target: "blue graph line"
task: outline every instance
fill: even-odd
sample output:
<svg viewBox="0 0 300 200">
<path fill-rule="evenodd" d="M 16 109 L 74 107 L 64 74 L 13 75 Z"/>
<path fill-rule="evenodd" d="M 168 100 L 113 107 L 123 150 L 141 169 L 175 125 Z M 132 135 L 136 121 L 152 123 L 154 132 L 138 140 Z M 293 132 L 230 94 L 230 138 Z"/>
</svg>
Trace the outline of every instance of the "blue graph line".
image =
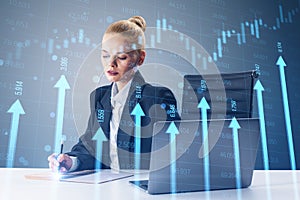
<svg viewBox="0 0 300 200">
<path fill-rule="evenodd" d="M 70 87 L 64 75 L 61 75 L 60 79 L 58 81 L 55 85 L 54 88 L 58 88 L 58 100 L 57 104 L 56 123 L 55 137 L 54 148 L 54 152 L 58 153 L 60 150 L 60 142 L 62 138 L 62 134 L 64 117 L 64 113 L 65 95 L 65 91 L 68 89 L 70 89 Z"/>
<path fill-rule="evenodd" d="M 207 102 L 205 98 L 206 97 L 203 97 L 197 107 L 201 109 L 202 128 L 202 130 L 203 150 L 204 148 L 203 155 L 198 155 L 200 156 L 198 157 L 203 157 L 204 173 L 205 190 L 208 191 L 210 190 L 210 171 L 209 162 L 208 137 L 208 133 L 207 114 L 207 110 L 211 108 L 210 107 Z M 200 154 L 200 152 L 198 153 Z"/>
<path fill-rule="evenodd" d="M 97 160 L 95 162 L 95 169 L 98 170 L 101 168 L 102 158 L 102 145 L 104 141 L 108 141 L 101 127 L 99 127 L 99 128 L 93 137 L 92 140 L 96 141 L 96 158 Z"/>
<path fill-rule="evenodd" d="M 296 165 L 294 148 L 292 132 L 290 115 L 289 106 L 288 95 L 286 83 L 284 67 L 286 67 L 286 64 L 281 55 L 279 57 L 276 63 L 279 67 L 281 84 L 282 94 L 284 110 L 286 126 L 287 136 L 289 149 L 290 159 L 291 168 L 292 170 L 296 170 Z"/>
<path fill-rule="evenodd" d="M 238 122 L 235 117 L 234 117 L 231 122 L 229 126 L 229 128 L 232 128 L 233 140 L 234 149 L 235 161 L 236 179 L 236 186 L 237 188 L 241 188 L 241 178 L 240 163 L 240 159 L 239 144 L 238 133 L 238 129 L 240 129 L 241 128 Z"/>
<path fill-rule="evenodd" d="M 6 166 L 9 168 L 13 167 L 15 153 L 17 140 L 18 131 L 19 123 L 19 119 L 20 115 L 24 115 L 25 113 L 23 108 L 19 100 L 16 100 L 12 105 L 7 112 L 8 113 L 12 113 L 11 127 L 10 132 L 10 137 L 8 149 L 8 156 Z"/>
<path fill-rule="evenodd" d="M 240 27 L 240 31 L 232 30 L 231 32 L 236 35 L 236 37 L 238 45 L 245 44 L 246 44 L 246 28 L 250 28 L 250 32 L 251 36 L 255 36 L 258 40 L 261 36 L 260 32 L 260 27 L 264 28 L 268 28 L 271 30 L 276 30 L 280 28 L 280 24 L 283 23 L 292 23 L 293 19 L 292 16 L 295 15 L 298 10 L 297 8 L 294 10 L 288 12 L 286 20 L 284 20 L 284 14 L 282 5 L 278 5 L 279 13 L 279 18 L 277 17 L 275 21 L 276 25 L 277 26 L 268 26 L 267 24 L 263 24 L 261 19 L 253 19 L 254 23 L 255 24 L 247 22 L 249 21 L 243 22 L 241 22 Z M 217 38 L 217 52 L 213 52 L 212 54 L 215 62 L 216 60 L 217 62 L 218 58 L 223 58 L 223 50 L 220 44 L 220 38 Z M 227 43 L 226 36 L 224 39 L 224 34 L 222 40 L 224 45 L 225 44 Z M 218 57 L 216 56 L 214 55 L 218 53 Z M 227 34 L 229 39 L 230 36 Z M 225 30 L 222 31 L 225 32 Z"/>
<path fill-rule="evenodd" d="M 131 115 L 135 115 L 135 169 L 140 169 L 140 161 L 141 143 L 141 117 L 145 115 L 139 103 L 135 105 L 135 107 L 131 113 Z"/>
<path fill-rule="evenodd" d="M 263 154 L 264 168 L 265 170 L 269 170 L 269 163 L 268 150 L 267 141 L 265 124 L 264 109 L 263 102 L 262 91 L 264 91 L 264 89 L 260 81 L 258 80 L 255 85 L 254 88 L 257 92 L 258 110 L 259 112 L 260 130 L 261 132 L 262 148 Z"/>
<path fill-rule="evenodd" d="M 170 172 L 171 182 L 170 180 L 171 186 L 170 184 L 171 193 L 175 193 L 176 191 L 177 184 L 176 179 L 176 135 L 180 133 L 179 132 L 174 122 L 172 121 L 169 126 L 166 132 L 166 133 L 170 135 Z"/>
</svg>

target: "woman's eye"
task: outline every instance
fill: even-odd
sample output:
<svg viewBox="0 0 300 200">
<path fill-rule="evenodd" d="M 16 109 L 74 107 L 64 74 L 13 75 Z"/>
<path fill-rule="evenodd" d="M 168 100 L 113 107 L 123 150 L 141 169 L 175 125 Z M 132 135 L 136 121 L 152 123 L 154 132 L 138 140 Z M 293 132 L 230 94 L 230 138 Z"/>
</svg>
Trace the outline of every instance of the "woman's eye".
<svg viewBox="0 0 300 200">
<path fill-rule="evenodd" d="M 123 57 L 118 57 L 118 59 L 122 60 L 126 60 L 127 57 L 125 56 Z"/>
</svg>

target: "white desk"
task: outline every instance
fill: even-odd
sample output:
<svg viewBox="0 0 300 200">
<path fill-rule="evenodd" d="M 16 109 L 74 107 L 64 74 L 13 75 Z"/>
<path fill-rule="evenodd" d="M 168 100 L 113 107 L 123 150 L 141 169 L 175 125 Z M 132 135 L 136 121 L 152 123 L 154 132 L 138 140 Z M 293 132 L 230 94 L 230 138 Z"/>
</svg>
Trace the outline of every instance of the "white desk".
<svg viewBox="0 0 300 200">
<path fill-rule="evenodd" d="M 0 168 L 0 200 L 54 200 L 58 199 L 75 200 L 79 199 L 88 200 L 99 199 L 112 200 L 141 200 L 153 199 L 157 200 L 164 199 L 180 200 L 205 199 L 220 199 L 224 200 L 229 199 L 231 200 L 236 199 L 275 200 L 279 199 L 290 200 L 296 199 L 300 200 L 300 171 L 255 171 L 252 184 L 249 188 L 240 190 L 227 190 L 207 192 L 202 192 L 184 193 L 172 195 L 150 195 L 128 183 L 129 180 L 134 180 L 134 177 L 101 184 L 89 184 L 65 182 L 41 180 L 30 180 L 25 178 L 24 175 L 46 172 L 49 169 L 19 169 L 15 168 L 11 169 L 5 168 Z M 139 175 L 142 176 L 146 177 L 146 175 Z"/>
</svg>

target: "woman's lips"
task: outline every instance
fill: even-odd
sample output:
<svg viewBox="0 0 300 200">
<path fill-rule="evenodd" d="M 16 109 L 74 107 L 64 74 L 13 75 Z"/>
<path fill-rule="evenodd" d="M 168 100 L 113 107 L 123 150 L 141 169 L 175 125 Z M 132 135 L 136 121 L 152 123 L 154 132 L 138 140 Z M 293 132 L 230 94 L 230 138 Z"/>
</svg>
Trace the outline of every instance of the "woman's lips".
<svg viewBox="0 0 300 200">
<path fill-rule="evenodd" d="M 119 73 L 118 72 L 110 70 L 108 70 L 107 73 L 108 74 L 111 76 L 115 76 Z"/>
</svg>

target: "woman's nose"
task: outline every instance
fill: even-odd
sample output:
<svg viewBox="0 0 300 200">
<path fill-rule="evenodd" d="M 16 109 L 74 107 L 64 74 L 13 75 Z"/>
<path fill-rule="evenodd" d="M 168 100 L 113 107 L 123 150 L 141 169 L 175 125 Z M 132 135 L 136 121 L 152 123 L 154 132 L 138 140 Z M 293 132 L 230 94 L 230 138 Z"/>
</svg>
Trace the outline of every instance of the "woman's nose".
<svg viewBox="0 0 300 200">
<path fill-rule="evenodd" d="M 108 66 L 112 67 L 116 67 L 117 65 L 116 58 L 112 56 L 108 61 Z"/>
</svg>

